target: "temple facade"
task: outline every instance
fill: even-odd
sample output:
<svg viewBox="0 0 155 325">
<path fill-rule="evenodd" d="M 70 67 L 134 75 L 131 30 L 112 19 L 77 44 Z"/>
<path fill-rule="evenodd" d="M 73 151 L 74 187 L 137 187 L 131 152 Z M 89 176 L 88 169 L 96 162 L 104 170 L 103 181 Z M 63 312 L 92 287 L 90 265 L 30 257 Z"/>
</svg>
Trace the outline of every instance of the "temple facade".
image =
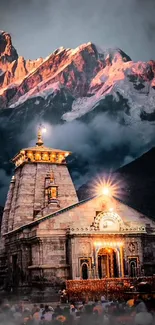
<svg viewBox="0 0 155 325">
<path fill-rule="evenodd" d="M 66 158 L 70 152 L 45 147 L 42 140 L 41 130 L 39 130 L 37 145 L 31 148 L 22 149 L 12 160 L 15 165 L 15 172 L 11 181 L 4 210 L 1 229 L 0 261 L 1 283 L 4 279 L 8 286 L 35 285 L 41 281 L 52 284 L 61 282 L 67 279 L 89 279 L 123 277 L 137 277 L 141 275 L 152 275 L 155 271 L 155 221 L 126 205 L 120 200 L 107 193 L 99 194 L 79 202 L 76 191 L 67 167 Z"/>
</svg>

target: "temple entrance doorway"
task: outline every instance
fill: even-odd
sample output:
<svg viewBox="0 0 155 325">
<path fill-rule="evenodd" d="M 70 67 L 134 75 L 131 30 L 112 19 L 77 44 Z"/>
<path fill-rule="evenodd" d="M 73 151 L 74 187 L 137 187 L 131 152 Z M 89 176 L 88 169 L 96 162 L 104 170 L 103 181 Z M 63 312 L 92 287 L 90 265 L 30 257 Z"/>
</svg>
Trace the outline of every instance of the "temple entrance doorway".
<svg viewBox="0 0 155 325">
<path fill-rule="evenodd" d="M 87 280 L 88 278 L 88 265 L 85 263 L 83 263 L 82 266 L 82 278 L 83 280 Z"/>
<path fill-rule="evenodd" d="M 138 261 L 137 257 L 133 258 L 135 257 L 129 259 L 129 276 L 132 277 L 137 277 L 138 275 L 137 269 L 139 269 L 137 267 Z"/>
<path fill-rule="evenodd" d="M 117 258 L 117 253 L 116 249 L 112 248 L 101 248 L 98 253 L 98 274 L 100 279 L 107 277 L 109 278 L 114 277 L 119 277 L 119 270 Z"/>
<path fill-rule="evenodd" d="M 19 281 L 18 266 L 18 259 L 17 261 L 18 257 L 16 253 L 15 255 L 12 256 L 12 284 L 14 288 L 14 291 L 18 285 Z"/>
</svg>

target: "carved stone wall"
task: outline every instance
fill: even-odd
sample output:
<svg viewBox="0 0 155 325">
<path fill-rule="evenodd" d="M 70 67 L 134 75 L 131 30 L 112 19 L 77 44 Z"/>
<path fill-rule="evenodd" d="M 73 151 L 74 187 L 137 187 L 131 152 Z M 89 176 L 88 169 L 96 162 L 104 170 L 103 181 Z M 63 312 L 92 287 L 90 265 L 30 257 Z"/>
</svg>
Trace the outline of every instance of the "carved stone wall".
<svg viewBox="0 0 155 325">
<path fill-rule="evenodd" d="M 51 213 L 55 211 L 78 202 L 78 200 L 75 189 L 66 165 L 59 165 L 39 163 L 26 163 L 26 164 L 17 168 L 15 172 L 15 180 L 14 185 L 11 186 L 8 195 L 8 199 L 4 210 L 2 226 L 2 232 L 4 233 L 12 230 L 34 220 L 39 211 L 42 210 L 38 216 L 40 216 Z M 46 175 L 53 172 L 55 178 L 55 182 L 58 187 L 58 196 L 59 206 L 57 205 L 49 204 L 45 209 L 45 183 Z"/>
<path fill-rule="evenodd" d="M 34 211 L 43 207 L 45 197 L 46 179 L 47 174 L 53 173 L 54 177 L 54 184 L 58 185 L 58 197 L 60 204 L 60 209 L 75 203 L 75 206 L 69 207 L 54 216 L 48 215 L 37 224 L 32 225 L 23 230 L 19 230 L 7 236 L 6 243 L 8 266 L 13 275 L 13 279 L 16 279 L 15 274 L 18 275 L 19 282 L 31 284 L 39 279 L 45 279 L 51 282 L 63 279 L 71 278 L 75 279 L 81 277 L 81 266 L 83 262 L 88 265 L 89 277 L 98 277 L 98 252 L 100 248 L 107 248 L 114 249 L 116 253 L 115 259 L 119 266 L 119 276 L 123 276 L 123 263 L 128 270 L 128 264 L 133 258 L 133 264 L 136 259 L 140 272 L 143 266 L 146 270 L 152 270 L 148 266 L 151 259 L 151 267 L 155 263 L 154 250 L 155 236 L 150 237 L 150 232 L 146 233 L 147 227 L 140 229 L 141 225 L 145 225 L 145 222 L 141 223 L 141 217 L 135 212 L 135 223 L 131 223 L 130 217 L 134 212 L 129 210 L 129 214 L 126 206 L 117 207 L 123 217 L 117 216 L 117 208 L 115 213 L 110 214 L 111 205 L 105 207 L 106 211 L 101 211 L 103 201 L 101 197 L 88 200 L 82 203 L 76 203 L 77 199 L 74 187 L 66 166 L 65 165 L 35 164 L 28 163 L 24 166 L 19 167 L 16 171 L 11 204 L 11 209 L 9 215 L 9 230 L 16 226 L 17 227 L 33 220 L 37 220 L 37 215 L 34 216 Z M 53 208 L 52 204 L 42 210 L 42 214 L 50 214 Z M 111 227 L 112 216 L 116 218 L 120 227 Z M 100 215 L 106 223 L 99 227 L 99 223 L 95 225 L 95 220 L 99 220 Z M 6 206 L 6 216 L 9 210 L 10 196 Z M 15 263 L 19 265 L 16 271 L 13 265 Z M 122 223 L 126 227 L 121 229 Z"/>
<path fill-rule="evenodd" d="M 54 237 L 52 238 L 48 238 L 40 239 L 38 243 L 34 243 L 32 246 L 32 263 L 30 267 L 28 268 L 31 270 L 31 274 L 33 278 L 37 277 L 38 272 L 38 268 L 39 266 L 42 270 L 42 274 L 46 280 L 51 281 L 51 280 L 54 276 L 57 277 L 68 278 L 69 276 L 69 266 L 67 263 L 66 256 L 67 258 L 66 249 L 66 238 L 64 237 Z"/>
<path fill-rule="evenodd" d="M 28 244 L 23 245 L 23 243 L 19 241 L 17 242 L 12 241 L 12 243 L 7 243 L 6 252 L 7 250 L 7 263 L 6 282 L 10 287 L 14 287 L 15 288 L 19 285 L 27 284 L 30 283 L 28 266 L 31 264 L 31 248 Z"/>
<path fill-rule="evenodd" d="M 124 252 L 124 267 L 125 275 L 132 276 L 138 276 L 142 275 L 143 257 L 142 239 L 142 235 L 137 235 L 139 236 L 133 235 L 134 236 L 129 235 L 131 236 L 126 237 L 125 241 Z M 132 265 L 133 263 L 134 269 L 134 270 L 131 269 Z"/>
<path fill-rule="evenodd" d="M 47 264 L 58 267 L 58 266 L 65 265 L 66 265 L 66 239 L 64 238 L 48 238 L 50 239 L 46 239 L 42 240 L 43 258 L 42 264 Z"/>
<path fill-rule="evenodd" d="M 92 242 L 90 239 L 91 238 L 81 238 L 75 237 L 71 239 L 71 244 L 72 252 L 71 250 L 72 261 L 71 259 L 72 267 L 72 277 L 73 279 L 78 278 L 81 276 L 80 265 L 81 265 L 80 262 L 81 259 L 88 259 L 91 261 L 93 255 L 93 251 Z M 88 264 L 90 264 L 89 266 L 91 269 L 91 262 Z"/>
<path fill-rule="evenodd" d="M 12 236 L 12 240 L 7 241 L 8 276 L 10 283 L 15 285 L 36 283 L 38 281 L 48 281 L 53 284 L 69 278 L 75 279 L 81 277 L 81 268 L 84 262 L 88 267 L 88 278 L 98 278 L 98 268 L 97 255 L 99 250 L 103 247 L 114 247 L 114 249 L 121 244 L 123 254 L 125 274 L 129 276 L 130 261 L 136 262 L 136 269 L 134 269 L 134 276 L 142 275 L 142 271 L 143 267 L 146 275 L 151 275 L 153 273 L 153 265 L 155 265 L 155 256 L 154 252 L 155 240 L 146 235 L 122 236 L 103 235 L 97 236 L 69 235 L 60 235 L 56 236 L 52 235 L 48 237 L 46 233 L 46 238 L 37 238 L 32 237 L 32 241 L 23 240 L 18 237 Z M 14 256 L 16 256 L 16 268 L 14 265 Z M 29 238 L 28 233 L 24 234 Z M 120 258 L 120 263 L 122 263 Z"/>
<path fill-rule="evenodd" d="M 9 217 L 12 201 L 14 189 L 15 183 L 14 179 L 12 179 L 10 185 L 9 190 L 8 192 L 6 201 L 5 206 L 3 213 L 2 223 L 1 228 L 1 233 L 2 237 L 8 230 L 8 227 Z M 11 224 L 11 219 L 10 222 Z"/>
<path fill-rule="evenodd" d="M 145 236 L 143 239 L 142 245 L 143 249 L 143 263 L 144 271 L 146 275 L 150 275 L 155 274 L 155 238 L 152 237 L 154 236 Z"/>
<path fill-rule="evenodd" d="M 126 257 L 139 256 L 139 257 L 141 264 L 143 260 L 142 251 L 141 242 L 141 238 L 134 236 L 132 237 L 127 237 L 125 240 L 125 255 Z"/>
</svg>

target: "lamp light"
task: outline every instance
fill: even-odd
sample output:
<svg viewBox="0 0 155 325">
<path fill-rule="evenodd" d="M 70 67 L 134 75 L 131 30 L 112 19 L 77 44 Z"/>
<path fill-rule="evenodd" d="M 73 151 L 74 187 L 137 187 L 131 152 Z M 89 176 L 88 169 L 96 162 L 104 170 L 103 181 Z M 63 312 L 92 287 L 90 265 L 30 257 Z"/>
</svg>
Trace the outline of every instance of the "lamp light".
<svg viewBox="0 0 155 325">
<path fill-rule="evenodd" d="M 103 187 L 102 194 L 103 192 L 103 195 L 109 196 L 110 194 L 110 188 L 106 186 L 107 187 Z"/>
</svg>

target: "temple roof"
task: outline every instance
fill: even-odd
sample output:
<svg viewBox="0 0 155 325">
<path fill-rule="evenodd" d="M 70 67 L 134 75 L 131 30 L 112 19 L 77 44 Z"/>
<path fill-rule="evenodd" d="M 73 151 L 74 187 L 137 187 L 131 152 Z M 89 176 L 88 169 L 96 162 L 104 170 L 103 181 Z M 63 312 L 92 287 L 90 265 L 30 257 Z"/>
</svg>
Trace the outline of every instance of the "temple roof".
<svg viewBox="0 0 155 325">
<path fill-rule="evenodd" d="M 18 232 L 19 231 L 21 231 L 27 228 L 30 228 L 39 224 L 39 223 L 56 216 L 68 211 L 85 203 L 97 197 L 96 195 L 95 195 L 91 197 L 76 203 L 72 205 L 68 206 L 53 213 L 50 213 L 50 214 L 39 218 L 29 223 L 22 226 L 7 233 L 5 235 Z"/>
<path fill-rule="evenodd" d="M 57 211 L 44 216 L 37 219 L 29 223 L 22 226 L 7 233 L 5 235 L 13 234 L 17 232 L 22 231 L 27 228 L 31 228 L 38 225 L 39 224 L 44 221 L 52 218 L 64 213 L 90 201 L 96 198 L 102 197 L 102 195 L 95 195 L 93 196 L 78 202 L 72 205 L 66 207 Z M 130 206 L 126 204 L 121 200 L 116 197 L 114 197 L 112 198 L 119 202 L 131 209 L 141 214 L 141 216 L 147 217 L 149 219 L 153 221 L 154 221 L 154 219 L 149 217 L 145 215 L 139 211 L 136 210 Z"/>
<path fill-rule="evenodd" d="M 66 163 L 65 158 L 72 153 L 69 151 L 62 150 L 53 148 L 51 148 L 44 146 L 44 143 L 42 138 L 42 134 L 41 127 L 39 127 L 38 134 L 38 138 L 36 144 L 36 146 L 22 149 L 18 154 L 16 154 L 12 160 L 13 164 L 14 162 L 17 168 L 19 166 L 22 164 L 27 162 L 46 163 L 62 164 Z"/>
<path fill-rule="evenodd" d="M 48 152 L 46 151 L 51 152 L 56 152 L 69 153 L 68 151 L 57 149 L 44 146 L 39 146 L 41 147 L 35 146 L 33 147 L 24 148 L 19 152 L 26 151 L 41 151 Z"/>
</svg>

